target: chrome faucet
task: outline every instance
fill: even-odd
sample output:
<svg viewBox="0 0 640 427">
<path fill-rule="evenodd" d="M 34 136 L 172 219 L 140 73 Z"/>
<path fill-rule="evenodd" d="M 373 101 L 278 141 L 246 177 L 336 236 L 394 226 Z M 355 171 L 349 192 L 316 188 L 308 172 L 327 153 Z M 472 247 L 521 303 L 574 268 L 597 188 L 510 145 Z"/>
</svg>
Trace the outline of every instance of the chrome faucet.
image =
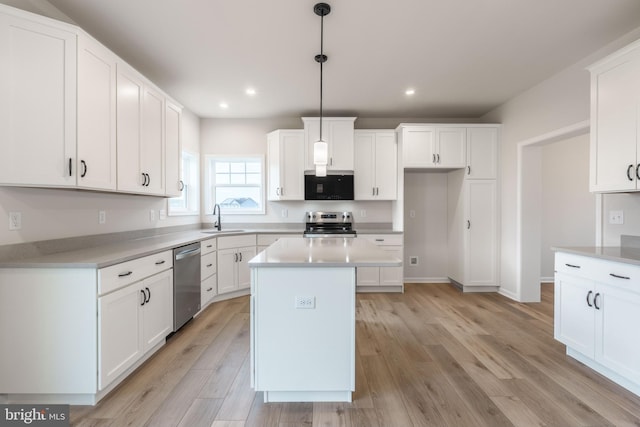
<svg viewBox="0 0 640 427">
<path fill-rule="evenodd" d="M 220 211 L 220 207 L 219 203 L 214 205 L 213 214 L 215 216 L 217 212 L 217 219 L 214 224 L 214 228 L 215 228 L 219 231 L 221 231 L 221 224 Z"/>
</svg>

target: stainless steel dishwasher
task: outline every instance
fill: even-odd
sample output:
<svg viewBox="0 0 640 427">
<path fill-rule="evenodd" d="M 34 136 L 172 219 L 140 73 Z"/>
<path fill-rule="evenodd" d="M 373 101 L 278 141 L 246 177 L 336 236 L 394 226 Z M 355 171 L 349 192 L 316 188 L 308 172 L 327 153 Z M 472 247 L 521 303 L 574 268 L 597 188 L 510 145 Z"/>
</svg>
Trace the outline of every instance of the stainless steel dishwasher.
<svg viewBox="0 0 640 427">
<path fill-rule="evenodd" d="M 200 278 L 201 272 L 200 261 L 201 263 L 200 248 L 200 242 L 176 248 L 173 250 L 174 260 L 174 325 L 173 331 L 175 332 L 187 322 L 200 310 L 201 304 Z"/>
</svg>

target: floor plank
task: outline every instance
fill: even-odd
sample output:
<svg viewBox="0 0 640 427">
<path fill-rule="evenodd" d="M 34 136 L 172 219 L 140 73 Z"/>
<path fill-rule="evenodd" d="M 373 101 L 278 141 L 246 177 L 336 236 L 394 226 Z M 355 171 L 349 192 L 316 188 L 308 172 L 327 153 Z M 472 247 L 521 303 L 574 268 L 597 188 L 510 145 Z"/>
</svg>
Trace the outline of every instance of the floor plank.
<svg viewBox="0 0 640 427">
<path fill-rule="evenodd" d="M 249 298 L 245 297 L 214 303 L 170 338 L 165 346 L 94 407 L 71 406 L 71 425 L 84 427 L 129 426 L 293 427 L 346 426 L 352 427 L 493 426 L 640 426 L 640 397 L 636 396 L 567 356 L 564 346 L 553 339 L 553 284 L 542 286 L 541 303 L 521 304 L 494 293 L 465 295 L 449 284 L 405 284 L 405 294 L 358 294 L 356 313 L 356 389 L 351 403 L 263 403 L 263 395 L 250 389 L 249 324 Z"/>
</svg>

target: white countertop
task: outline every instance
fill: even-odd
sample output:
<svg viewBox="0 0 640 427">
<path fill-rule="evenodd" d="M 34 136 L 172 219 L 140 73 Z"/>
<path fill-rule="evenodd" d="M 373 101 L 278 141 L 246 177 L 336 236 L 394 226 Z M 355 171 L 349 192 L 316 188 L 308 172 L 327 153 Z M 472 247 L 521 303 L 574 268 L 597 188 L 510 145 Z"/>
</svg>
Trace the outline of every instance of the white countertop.
<svg viewBox="0 0 640 427">
<path fill-rule="evenodd" d="M 402 265 L 402 261 L 365 239 L 336 237 L 324 238 L 289 237 L 280 239 L 249 261 L 250 268 L 265 267 L 356 267 L 377 266 L 381 267 Z"/>
<path fill-rule="evenodd" d="M 615 246 L 617 247 L 552 247 L 552 250 L 556 252 L 562 252 L 585 256 L 629 264 L 640 265 L 640 249 L 627 247 Z"/>
</svg>

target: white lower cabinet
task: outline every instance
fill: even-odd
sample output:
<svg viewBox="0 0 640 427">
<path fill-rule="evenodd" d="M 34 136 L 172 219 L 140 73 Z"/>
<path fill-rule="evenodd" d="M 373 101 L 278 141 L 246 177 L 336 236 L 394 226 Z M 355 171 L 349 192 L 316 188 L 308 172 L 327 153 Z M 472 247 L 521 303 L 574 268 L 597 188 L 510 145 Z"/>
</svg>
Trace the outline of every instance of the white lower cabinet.
<svg viewBox="0 0 640 427">
<path fill-rule="evenodd" d="M 403 266 L 398 267 L 356 267 L 356 283 L 358 292 L 369 291 L 379 292 L 383 290 L 403 292 Z M 403 236 L 391 234 L 359 234 L 357 237 L 369 240 L 384 250 L 402 260 L 403 258 Z"/>
<path fill-rule="evenodd" d="M 201 309 L 204 309 L 212 300 L 217 294 L 217 251 L 216 253 L 217 243 L 215 238 L 202 241 L 201 242 Z"/>
<path fill-rule="evenodd" d="M 134 364 L 149 350 L 161 342 L 172 332 L 173 322 L 173 270 L 169 269 L 98 298 L 98 359 L 99 371 L 98 386 L 101 391 Z"/>
<path fill-rule="evenodd" d="M 249 235 L 228 236 L 218 237 L 218 249 L 217 253 L 218 269 L 217 288 L 218 294 L 222 294 L 244 289 L 249 289 L 251 284 L 250 270 L 247 262 L 256 255 L 256 234 Z"/>
<path fill-rule="evenodd" d="M 640 267 L 599 259 L 558 252 L 556 256 L 554 338 L 567 345 L 567 353 L 635 393 L 640 395 L 640 341 L 631 338 L 626 332 L 640 321 Z"/>
</svg>

